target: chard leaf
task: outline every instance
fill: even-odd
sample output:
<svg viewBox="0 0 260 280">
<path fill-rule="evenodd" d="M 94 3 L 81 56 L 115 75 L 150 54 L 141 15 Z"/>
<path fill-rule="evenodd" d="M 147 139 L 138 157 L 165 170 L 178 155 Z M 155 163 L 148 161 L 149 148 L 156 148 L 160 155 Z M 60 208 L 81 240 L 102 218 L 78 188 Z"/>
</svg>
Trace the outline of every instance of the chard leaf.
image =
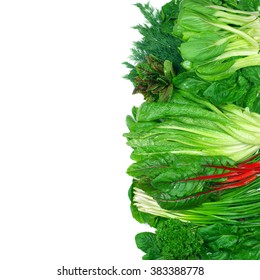
<svg viewBox="0 0 260 280">
<path fill-rule="evenodd" d="M 207 165 L 231 165 L 231 166 L 235 163 L 228 158 L 224 157 L 209 157 L 205 156 L 183 155 L 178 155 L 170 153 L 166 153 L 164 154 L 154 155 L 140 159 L 139 161 L 134 163 L 128 168 L 127 173 L 131 176 L 139 179 L 146 178 L 153 180 L 152 183 L 155 187 L 160 185 L 169 183 L 170 184 L 178 180 L 182 180 L 200 175 L 208 174 L 209 175 L 222 173 L 221 169 L 216 169 L 211 167 L 207 167 Z M 160 181 L 160 178 L 164 180 Z"/>
<path fill-rule="evenodd" d="M 153 187 L 169 195 L 171 200 L 186 197 L 193 194 L 203 190 L 204 186 L 205 187 L 206 183 L 201 181 L 197 181 L 179 182 L 181 181 L 174 182 L 172 179 L 172 173 L 164 173 L 153 179 L 151 183 Z"/>
<path fill-rule="evenodd" d="M 203 106 L 195 106 L 191 103 L 184 104 L 164 103 L 152 103 L 144 102 L 139 108 L 137 115 L 137 121 L 141 122 L 152 121 L 160 119 L 171 118 L 182 116 L 194 117 L 198 118 L 199 117 L 214 121 L 218 120 L 225 121 L 225 118 L 215 113 L 203 108 Z"/>
<path fill-rule="evenodd" d="M 191 209 L 196 207 L 209 200 L 211 194 L 209 193 L 201 193 L 198 195 L 193 195 L 176 199 L 171 196 L 167 193 L 160 193 L 160 194 L 154 197 L 154 198 L 157 202 L 163 209 L 170 210 L 180 210 Z"/>
<path fill-rule="evenodd" d="M 154 155 L 150 157 L 145 157 L 139 161 L 134 163 L 127 169 L 127 173 L 131 176 L 136 178 L 140 178 L 145 177 L 153 178 L 166 171 L 164 170 L 174 169 L 174 167 L 172 167 L 173 162 L 172 161 L 172 155 L 170 154 L 166 154 L 162 155 Z"/>
</svg>

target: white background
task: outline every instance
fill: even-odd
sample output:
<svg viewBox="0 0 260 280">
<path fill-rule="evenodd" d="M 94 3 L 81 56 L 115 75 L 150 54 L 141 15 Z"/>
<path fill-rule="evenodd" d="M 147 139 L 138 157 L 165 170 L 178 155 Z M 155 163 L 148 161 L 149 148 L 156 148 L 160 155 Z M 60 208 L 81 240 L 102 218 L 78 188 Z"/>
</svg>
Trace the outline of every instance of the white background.
<svg viewBox="0 0 260 280">
<path fill-rule="evenodd" d="M 132 106 L 140 104 L 142 97 L 130 95 L 133 89 L 129 81 L 122 78 L 128 71 L 121 63 L 128 59 L 133 41 L 139 39 L 139 34 L 130 27 L 143 22 L 143 18 L 138 9 L 133 5 L 136 1 L 126 0 L 97 1 L 67 0 L 43 1 L 0 1 L 0 8 L 0 75 L 0 191 L 0 256 L 0 279 L 8 280 L 19 279 L 61 279 L 56 274 L 56 270 L 62 266 L 73 267 L 77 266 L 88 267 L 117 265 L 132 266 L 142 266 L 141 253 L 136 247 L 134 240 L 135 234 L 149 228 L 136 222 L 131 216 L 127 194 L 131 181 L 125 172 L 130 163 L 129 157 L 131 150 L 126 145 L 122 134 L 126 131 L 125 118 L 131 111 Z M 152 0 L 151 5 L 159 8 L 166 2 Z M 212 271 L 219 271 L 217 266 Z"/>
</svg>

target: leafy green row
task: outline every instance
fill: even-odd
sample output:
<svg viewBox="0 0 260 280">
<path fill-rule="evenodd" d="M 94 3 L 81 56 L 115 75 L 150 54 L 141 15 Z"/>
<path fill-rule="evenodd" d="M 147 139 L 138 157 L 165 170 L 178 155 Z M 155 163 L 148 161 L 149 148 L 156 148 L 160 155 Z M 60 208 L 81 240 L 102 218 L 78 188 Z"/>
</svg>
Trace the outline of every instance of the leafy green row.
<svg viewBox="0 0 260 280">
<path fill-rule="evenodd" d="M 167 220 L 163 220 L 158 223 L 155 233 L 149 232 L 142 232 L 137 234 L 135 238 L 137 247 L 146 253 L 143 257 L 144 260 L 193 260 L 197 259 L 204 260 L 260 260 L 260 228 L 241 228 L 232 225 L 216 224 L 198 227 L 191 223 L 184 223 L 175 219 Z"/>
<path fill-rule="evenodd" d="M 241 227 L 259 227 L 260 223 L 260 215 L 259 211 L 260 207 L 260 193 L 259 189 L 260 185 L 260 180 L 259 178 L 244 187 L 227 190 L 223 192 L 216 192 L 213 196 L 209 193 L 191 196 L 178 199 L 173 199 L 167 194 L 155 189 L 151 185 L 138 181 L 134 181 L 129 191 L 129 196 L 131 200 L 132 214 L 135 219 L 141 223 L 147 223 L 153 226 L 157 224 L 158 218 L 178 219 L 182 221 L 191 222 L 197 225 L 205 225 L 217 223 L 221 223 L 237 225 Z"/>
<path fill-rule="evenodd" d="M 144 102 L 136 112 L 132 119 L 128 117 L 129 132 L 123 135 L 128 139 L 127 144 L 133 148 L 132 159 L 138 161 L 143 158 L 153 155 L 162 155 L 167 153 L 214 156 L 226 156 L 236 161 L 240 161 L 250 156 L 260 149 L 260 115 L 255 113 L 250 112 L 234 105 L 228 105 L 218 108 L 206 100 L 195 96 L 187 92 L 182 91 L 175 94 L 173 102 L 161 103 L 154 103 Z M 178 99 L 178 93 L 180 98 Z"/>
</svg>

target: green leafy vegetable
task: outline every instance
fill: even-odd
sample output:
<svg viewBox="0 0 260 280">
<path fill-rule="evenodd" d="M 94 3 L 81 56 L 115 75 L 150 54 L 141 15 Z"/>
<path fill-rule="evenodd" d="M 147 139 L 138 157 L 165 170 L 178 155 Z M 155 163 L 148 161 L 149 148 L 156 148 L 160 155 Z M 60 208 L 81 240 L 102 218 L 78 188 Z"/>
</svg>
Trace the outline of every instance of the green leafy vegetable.
<svg viewBox="0 0 260 280">
<path fill-rule="evenodd" d="M 172 94 L 173 90 L 172 79 L 175 75 L 172 64 L 169 60 L 165 60 L 164 63 L 160 62 L 155 56 L 151 55 L 146 57 L 147 62 L 143 62 L 136 65 L 129 74 L 127 78 L 131 80 L 135 87 L 133 93 L 134 94 L 139 93 L 143 94 L 145 100 L 150 101 L 163 101 L 163 102 L 167 101 Z"/>
<path fill-rule="evenodd" d="M 134 27 L 142 37 L 138 42 L 134 42 L 130 58 L 134 63 L 124 62 L 130 71 L 125 77 L 133 83 L 134 87 L 133 93 L 141 93 L 146 101 L 138 107 L 133 107 L 132 114 L 127 116 L 126 123 L 129 131 L 124 134 L 128 144 L 132 149 L 131 158 L 133 162 L 126 171 L 133 179 L 128 194 L 131 202 L 130 206 L 133 218 L 154 228 L 154 232 L 143 232 L 136 235 L 136 246 L 145 253 L 143 260 L 180 260 L 184 259 L 227 260 L 260 260 L 260 254 L 260 130 L 260 33 L 260 0 L 171 0 L 158 11 L 149 4 L 136 4 L 147 21 Z"/>
<path fill-rule="evenodd" d="M 172 103 L 150 103 L 146 102 L 141 105 L 136 114 L 135 124 L 131 128 L 129 133 L 124 134 L 128 141 L 127 143 L 133 148 L 132 159 L 137 160 L 144 157 L 154 155 L 162 155 L 166 153 L 214 156 L 226 156 L 236 161 L 240 161 L 249 157 L 259 150 L 260 146 L 260 115 L 241 108 L 232 104 L 223 106 L 218 108 L 206 100 L 183 91 L 179 93 L 182 99 L 186 101 L 185 105 L 179 103 L 178 99 L 174 99 Z"/>
<path fill-rule="evenodd" d="M 259 32 L 260 28 L 259 11 L 251 12 L 228 8 L 222 6 L 212 5 L 211 1 L 205 0 L 183 0 L 180 4 L 180 12 L 178 16 L 177 23 L 173 29 L 173 34 L 181 38 L 183 42 L 180 46 L 181 54 L 184 60 L 183 65 L 188 70 L 194 69 L 198 76 L 208 81 L 215 81 L 227 78 L 234 74 L 239 69 L 251 66 L 256 66 L 260 65 L 260 60 L 259 47 L 260 39 Z"/>
<path fill-rule="evenodd" d="M 198 227 L 191 223 L 185 223 L 175 219 L 166 219 L 158 223 L 155 233 L 149 232 L 144 232 L 137 234 L 135 239 L 136 241 L 137 247 L 146 253 L 143 257 L 144 260 L 191 260 L 195 259 L 206 260 L 260 260 L 260 228 L 240 228 L 236 226 L 220 224 L 220 223 L 207 226 L 202 226 Z"/>
<path fill-rule="evenodd" d="M 143 259 L 148 260 L 192 260 L 197 259 L 202 247 L 202 240 L 193 230 L 191 224 L 187 223 L 183 223 L 178 220 L 173 219 L 171 220 L 165 220 L 158 223 L 155 233 L 147 232 L 143 232 L 136 235 L 136 241 L 137 247 L 146 253 L 143 257 Z"/>
<path fill-rule="evenodd" d="M 193 72 L 183 72 L 173 78 L 172 82 L 175 87 L 189 92 L 192 92 L 204 97 L 215 105 L 219 106 L 232 103 L 244 108 L 248 107 L 251 112 L 260 113 L 260 66 L 248 67 L 236 72 L 231 77 L 219 81 L 209 82 L 205 81 L 200 78 Z"/>
<path fill-rule="evenodd" d="M 196 233 L 201 236 L 204 241 L 203 246 L 203 252 L 201 255 L 202 259 L 233 260 L 260 260 L 260 234 L 259 227 L 255 228 L 240 228 L 236 226 L 228 226 L 224 224 L 214 224 L 206 227 L 199 227 Z"/>
<path fill-rule="evenodd" d="M 132 201 L 140 212 L 147 213 L 156 217 L 162 217 L 172 219 L 178 219 L 182 221 L 189 221 L 198 225 L 205 224 L 221 223 L 237 225 L 241 227 L 255 226 L 259 226 L 260 222 L 260 216 L 259 212 L 260 202 L 260 196 L 259 187 L 260 181 L 258 177 L 252 182 L 241 188 L 234 188 L 221 193 L 216 193 L 216 196 L 210 198 L 210 193 L 205 193 L 186 197 L 179 199 L 171 199 L 167 193 L 163 193 L 159 190 L 155 191 L 151 186 L 145 185 L 141 182 L 135 184 L 133 191 Z"/>
</svg>

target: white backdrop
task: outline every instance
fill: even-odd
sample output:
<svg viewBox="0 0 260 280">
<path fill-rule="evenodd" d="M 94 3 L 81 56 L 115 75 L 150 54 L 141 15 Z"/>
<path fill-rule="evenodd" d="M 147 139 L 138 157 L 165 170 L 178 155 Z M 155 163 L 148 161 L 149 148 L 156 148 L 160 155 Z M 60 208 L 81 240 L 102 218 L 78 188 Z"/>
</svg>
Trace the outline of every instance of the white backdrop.
<svg viewBox="0 0 260 280">
<path fill-rule="evenodd" d="M 84 0 L 60 0 L 27 1 L 0 1 L 0 35 L 1 41 L 0 64 L 1 73 L 0 92 L 0 142 L 1 181 L 0 212 L 1 224 L 0 249 L 1 259 L 0 279 L 8 280 L 19 279 L 61 279 L 56 274 L 56 270 L 62 266 L 73 267 L 78 266 L 127 265 L 136 264 L 141 265 L 142 252 L 137 249 L 134 240 L 135 234 L 149 228 L 136 222 L 131 216 L 127 194 L 131 181 L 125 172 L 130 163 L 130 149 L 126 145 L 122 134 L 126 131 L 125 118 L 131 111 L 132 106 L 140 104 L 143 99 L 139 96 L 131 96 L 132 85 L 121 77 L 128 72 L 121 63 L 129 58 L 132 42 L 139 38 L 139 34 L 130 27 L 143 22 L 142 16 L 132 0 L 90 1 Z M 151 4 L 155 7 L 160 7 L 166 2 L 152 0 Z"/>
</svg>

